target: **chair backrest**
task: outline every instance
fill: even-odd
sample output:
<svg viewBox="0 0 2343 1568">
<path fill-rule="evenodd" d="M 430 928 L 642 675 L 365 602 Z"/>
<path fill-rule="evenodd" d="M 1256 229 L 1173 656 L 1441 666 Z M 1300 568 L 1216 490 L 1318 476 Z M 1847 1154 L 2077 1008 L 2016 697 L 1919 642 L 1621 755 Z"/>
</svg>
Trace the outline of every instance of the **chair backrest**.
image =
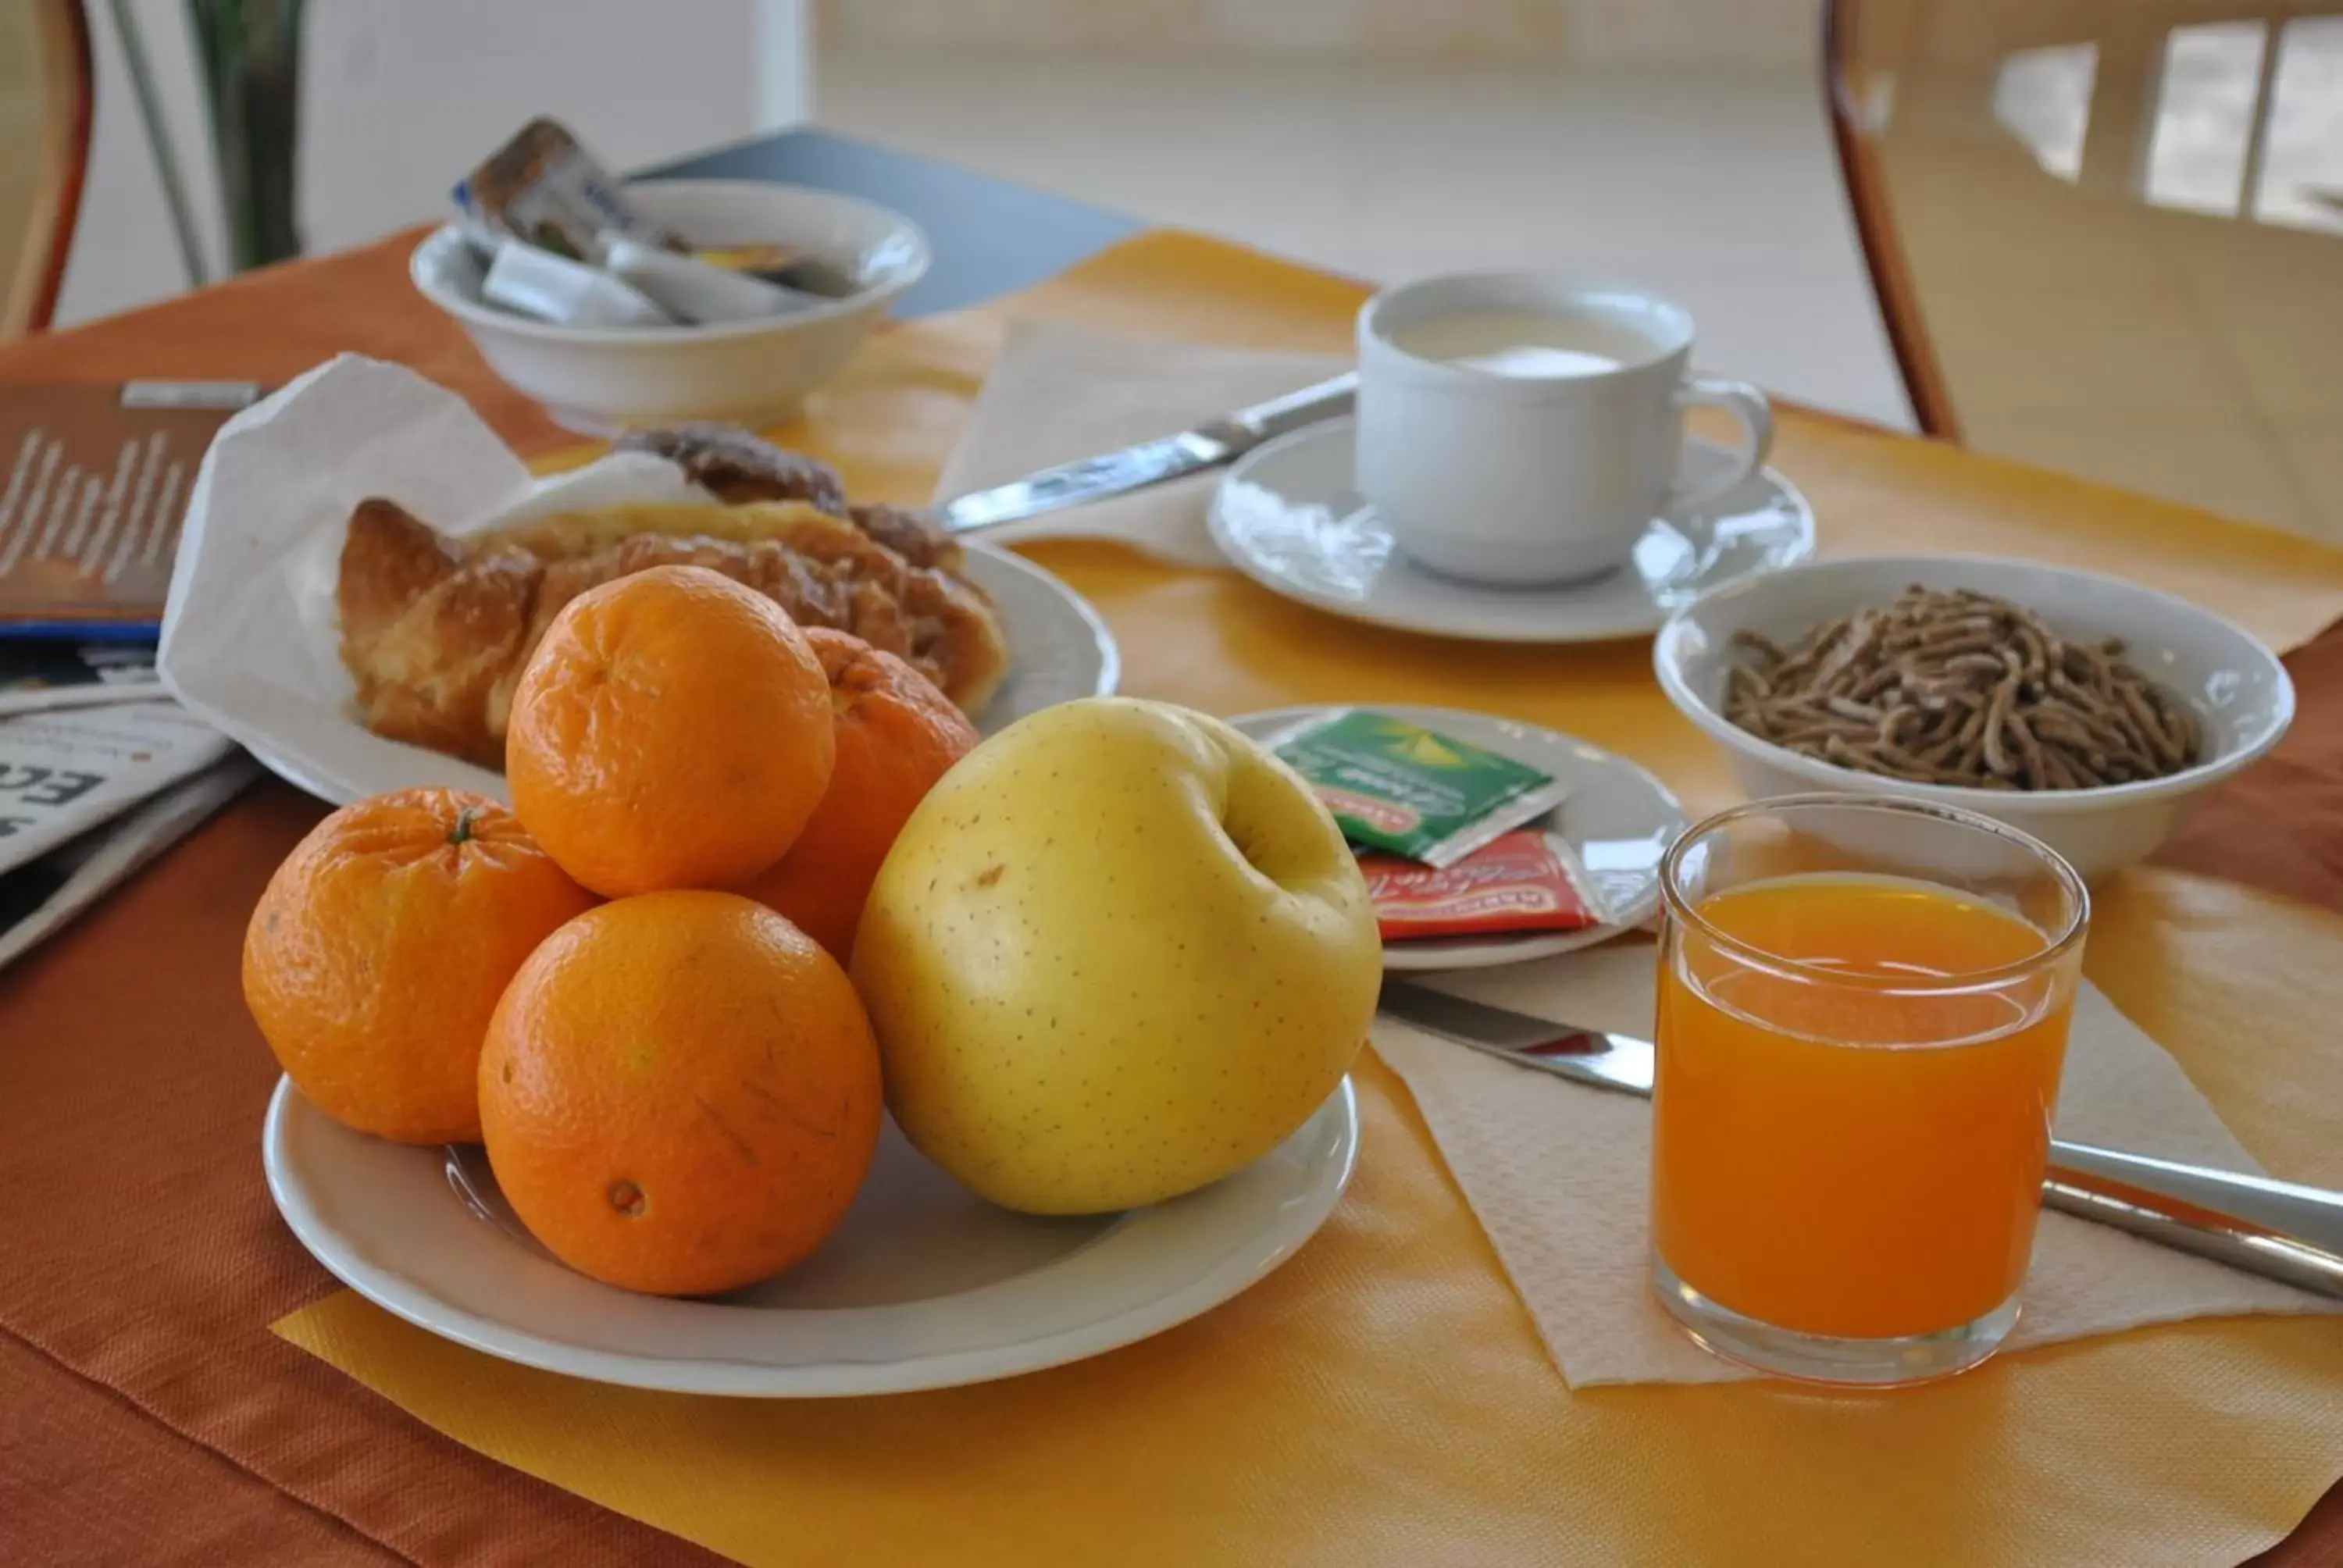
<svg viewBox="0 0 2343 1568">
<path fill-rule="evenodd" d="M 1933 435 L 2229 512 L 2343 538 L 2343 465 L 2331 433 L 2343 415 L 2343 0 L 1828 0 L 1824 35 L 1828 107 L 1850 198 L 1885 319 L 1920 425 Z"/>
<path fill-rule="evenodd" d="M 1858 4 L 1854 0 L 1825 0 L 1824 18 L 1825 86 L 1835 145 L 1855 222 L 1891 347 L 1918 425 L 1928 435 L 1958 441 L 1958 424 L 1896 228 L 1880 142 L 1894 83 L 1881 64 L 1906 53 L 1904 35 L 1917 17 L 1914 6 Z"/>
<path fill-rule="evenodd" d="M 77 217 L 91 139 L 94 79 L 90 38 L 82 0 L 0 0 L 0 342 L 46 328 L 54 312 Z"/>
</svg>

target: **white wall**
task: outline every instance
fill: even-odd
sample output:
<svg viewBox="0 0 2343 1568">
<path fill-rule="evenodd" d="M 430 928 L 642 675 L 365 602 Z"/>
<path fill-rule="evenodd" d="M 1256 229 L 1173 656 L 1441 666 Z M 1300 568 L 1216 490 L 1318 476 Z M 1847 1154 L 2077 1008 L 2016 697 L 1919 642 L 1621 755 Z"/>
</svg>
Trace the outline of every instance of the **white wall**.
<svg viewBox="0 0 2343 1568">
<path fill-rule="evenodd" d="M 817 0 L 824 46 L 857 53 L 1051 52 L 1142 57 L 1296 55 L 1327 61 L 1433 66 L 1474 63 L 1518 65 L 1806 65 L 1814 60 L 1821 0 Z"/>
<path fill-rule="evenodd" d="M 800 0 L 310 0 L 307 14 L 299 179 L 303 232 L 312 253 L 347 246 L 442 213 L 452 184 L 533 114 L 560 117 L 607 163 L 622 169 L 682 155 L 795 122 L 809 113 L 807 9 Z M 97 66 L 97 106 L 88 182 L 58 314 L 59 326 L 176 294 L 186 285 L 107 5 L 90 0 Z M 215 277 L 224 272 L 216 190 L 182 0 L 131 0 Z"/>
</svg>

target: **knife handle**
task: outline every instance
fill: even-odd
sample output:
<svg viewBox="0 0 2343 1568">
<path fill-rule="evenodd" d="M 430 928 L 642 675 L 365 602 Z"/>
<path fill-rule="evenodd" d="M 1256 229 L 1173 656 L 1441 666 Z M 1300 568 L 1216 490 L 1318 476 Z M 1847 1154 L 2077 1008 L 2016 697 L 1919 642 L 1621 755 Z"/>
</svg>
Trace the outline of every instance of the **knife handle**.
<svg viewBox="0 0 2343 1568">
<path fill-rule="evenodd" d="M 1357 382 L 1356 372 L 1346 372 L 1331 378 L 1235 412 L 1208 429 L 1215 436 L 1230 443 L 1233 456 L 1296 429 L 1349 413 L 1354 405 Z"/>
<path fill-rule="evenodd" d="M 2343 1299 L 2343 1193 L 2088 1146 L 2054 1142 L 2043 1191 L 2046 1205 L 2322 1295 Z"/>
</svg>

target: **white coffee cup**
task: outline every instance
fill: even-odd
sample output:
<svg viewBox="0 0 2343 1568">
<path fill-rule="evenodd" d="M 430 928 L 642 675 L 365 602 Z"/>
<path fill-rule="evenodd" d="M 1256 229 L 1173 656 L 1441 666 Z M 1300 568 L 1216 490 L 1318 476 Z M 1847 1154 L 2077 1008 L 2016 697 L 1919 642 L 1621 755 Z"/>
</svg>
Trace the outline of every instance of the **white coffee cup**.
<svg viewBox="0 0 2343 1568">
<path fill-rule="evenodd" d="M 1681 307 L 1637 292 L 1583 287 L 1544 273 L 1498 272 L 1435 276 L 1384 291 L 1364 306 L 1358 319 L 1357 486 L 1407 554 L 1435 572 L 1505 587 L 1552 583 L 1594 576 L 1624 563 L 1652 520 L 1715 500 L 1761 467 L 1773 437 L 1769 405 L 1755 387 L 1688 374 L 1694 326 Z M 1707 404 L 1727 409 L 1744 427 L 1738 459 L 1728 471 L 1692 487 L 1677 485 L 1684 407 Z"/>
</svg>

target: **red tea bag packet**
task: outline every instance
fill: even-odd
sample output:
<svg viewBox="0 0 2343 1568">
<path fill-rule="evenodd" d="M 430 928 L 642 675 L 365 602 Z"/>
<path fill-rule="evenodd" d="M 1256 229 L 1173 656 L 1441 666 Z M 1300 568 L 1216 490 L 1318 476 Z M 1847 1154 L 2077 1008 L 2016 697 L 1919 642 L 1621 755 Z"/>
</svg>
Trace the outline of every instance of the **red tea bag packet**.
<svg viewBox="0 0 2343 1568">
<path fill-rule="evenodd" d="M 1506 833 L 1443 869 L 1394 855 L 1371 852 L 1358 856 L 1369 885 L 1383 941 L 1390 942 L 1433 937 L 1578 930 L 1604 923 L 1606 915 L 1584 891 L 1561 852 L 1542 829 L 1520 829 Z"/>
</svg>

